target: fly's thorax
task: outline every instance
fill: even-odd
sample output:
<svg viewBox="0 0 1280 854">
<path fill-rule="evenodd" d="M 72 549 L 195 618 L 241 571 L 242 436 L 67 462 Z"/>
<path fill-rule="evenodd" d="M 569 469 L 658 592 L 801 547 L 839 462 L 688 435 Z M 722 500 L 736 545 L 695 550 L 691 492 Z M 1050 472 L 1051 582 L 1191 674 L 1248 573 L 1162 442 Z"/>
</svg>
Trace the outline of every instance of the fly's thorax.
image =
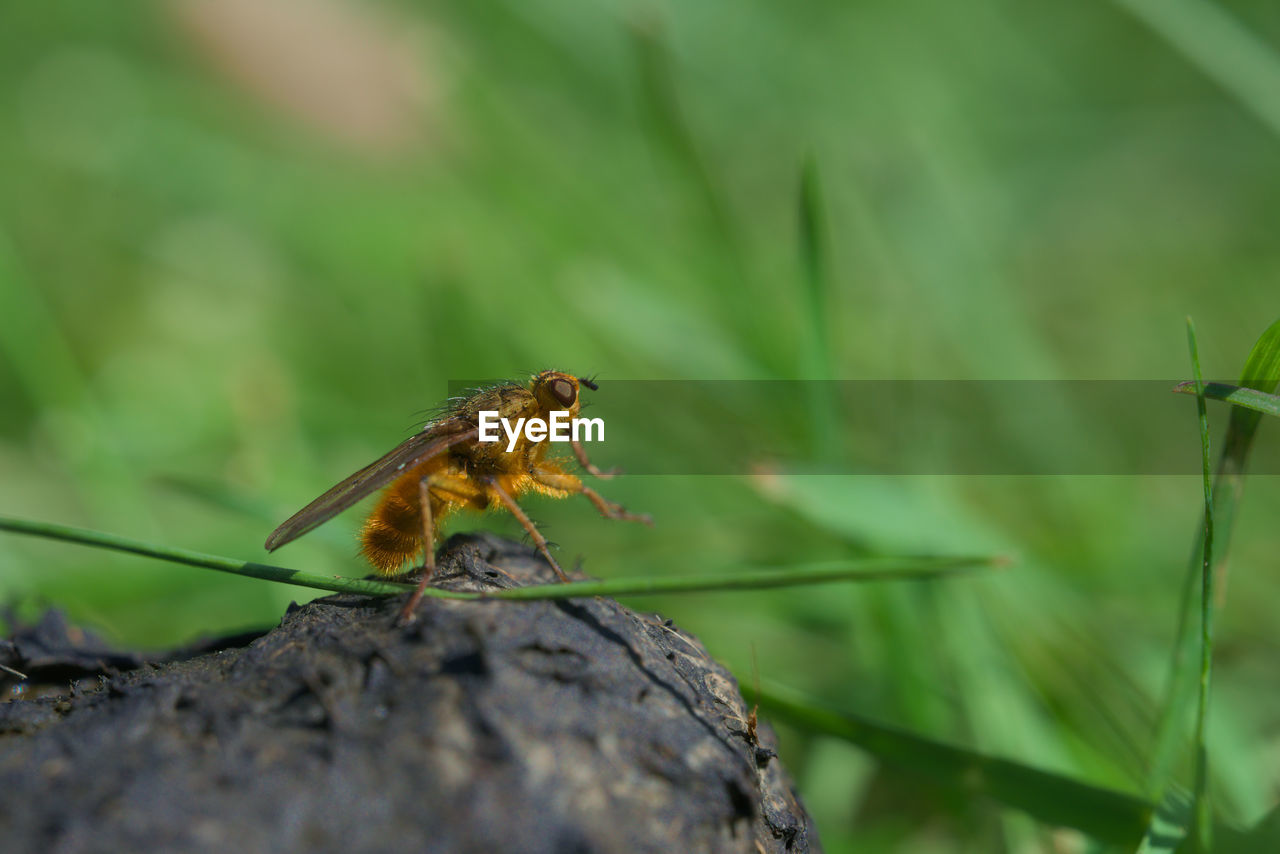
<svg viewBox="0 0 1280 854">
<path fill-rule="evenodd" d="M 510 384 L 495 387 L 478 392 L 464 402 L 459 413 L 469 423 L 478 425 L 481 412 L 490 411 L 497 412 L 499 416 L 512 419 L 536 415 L 538 410 L 538 401 L 528 388 L 518 385 Z"/>
</svg>

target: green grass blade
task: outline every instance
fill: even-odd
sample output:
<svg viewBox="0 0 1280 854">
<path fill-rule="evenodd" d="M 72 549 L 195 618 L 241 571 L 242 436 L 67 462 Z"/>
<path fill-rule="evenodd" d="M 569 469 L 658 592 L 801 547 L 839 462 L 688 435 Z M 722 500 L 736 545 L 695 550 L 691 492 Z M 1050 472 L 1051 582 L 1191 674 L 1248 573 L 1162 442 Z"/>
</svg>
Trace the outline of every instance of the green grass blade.
<svg viewBox="0 0 1280 854">
<path fill-rule="evenodd" d="M 1276 134 L 1280 136 L 1280 58 L 1268 44 L 1238 22 L 1223 6 L 1203 0 L 1116 0 L 1181 53 L 1207 76 L 1215 81 Z"/>
<path fill-rule="evenodd" d="M 323 576 L 281 567 L 232 559 L 169 546 L 161 546 L 113 534 L 87 530 L 59 524 L 33 521 L 0 516 L 0 530 L 134 554 L 192 566 L 315 589 L 371 595 L 393 595 L 413 589 L 411 585 L 380 581 Z"/>
<path fill-rule="evenodd" d="M 1187 828 L 1191 823 L 1192 806 L 1190 797 L 1178 787 L 1170 787 L 1154 810 L 1150 824 L 1142 842 L 1136 854 L 1174 854 L 1183 843 L 1186 837 Z"/>
<path fill-rule="evenodd" d="M 830 289 L 826 243 L 826 230 L 820 180 L 816 163 L 810 158 L 804 164 L 801 175 L 799 203 L 799 225 L 801 256 L 808 299 L 809 321 L 813 338 L 810 358 L 815 375 L 824 379 L 831 378 L 827 313 Z"/>
<path fill-rule="evenodd" d="M 771 570 L 756 569 L 689 576 L 646 578 L 628 578 L 546 585 L 498 591 L 483 594 L 426 588 L 424 594 L 439 598 L 470 600 L 485 598 L 526 601 L 594 596 L 614 596 L 755 590 L 850 581 L 929 580 L 950 576 L 965 571 L 1004 565 L 1005 559 L 980 557 L 911 557 L 907 558 L 869 558 L 800 565 Z M 166 546 L 160 546 L 129 538 L 52 523 L 37 522 L 0 516 L 0 530 L 125 552 L 240 575 L 325 590 L 370 595 L 395 595 L 413 589 L 413 585 L 386 581 L 321 576 L 297 570 L 222 557 Z"/>
<path fill-rule="evenodd" d="M 809 392 L 811 445 L 814 459 L 829 460 L 837 456 L 836 439 L 839 435 L 838 422 L 830 382 L 833 378 L 829 325 L 831 314 L 829 260 L 826 243 L 826 230 L 820 180 L 816 164 L 811 158 L 804 165 L 801 176 L 799 199 L 799 230 L 801 254 L 805 286 L 808 334 L 802 338 L 806 343 L 803 370 Z"/>
<path fill-rule="evenodd" d="M 864 582 L 900 580 L 934 580 L 977 569 L 997 567 L 1005 562 L 1000 558 L 970 557 L 920 557 L 916 558 L 869 558 L 796 565 L 774 570 L 746 570 L 687 576 L 618 579 L 521 588 L 489 594 L 493 598 L 524 600 L 566 598 L 591 595 L 616 596 L 757 590 L 851 581 Z"/>
<path fill-rule="evenodd" d="M 38 287 L 32 284 L 26 270 L 20 264 L 16 250 L 6 234 L 0 232 L 0 351 L 23 392 L 37 405 L 46 409 L 76 405 L 89 396 L 87 382 L 73 355 L 71 345 Z"/>
<path fill-rule="evenodd" d="M 1147 782 L 1149 792 L 1155 797 L 1166 790 L 1185 738 L 1185 728 L 1196 685 L 1194 637 L 1190 630 L 1195 604 L 1195 580 L 1203 575 L 1203 538 L 1198 535 L 1183 583 L 1178 625 L 1175 635 L 1170 675 L 1160 708 Z M 1225 562 L 1244 483 L 1244 474 L 1262 413 L 1233 406 L 1213 483 L 1211 498 L 1214 507 L 1215 573 L 1220 572 Z M 1252 349 L 1241 375 L 1240 387 L 1271 395 L 1280 383 L 1280 320 L 1276 320 L 1260 337 Z"/>
<path fill-rule="evenodd" d="M 734 261 L 738 260 L 736 239 L 728 208 L 683 113 L 667 47 L 661 37 L 661 28 L 656 20 L 632 23 L 630 32 L 637 56 L 639 80 L 646 118 L 656 138 L 668 151 L 676 165 L 684 171 L 689 181 L 699 192 L 709 221 L 717 236 L 731 253 Z"/>
<path fill-rule="evenodd" d="M 1196 759 L 1193 810 L 1197 843 L 1201 852 L 1209 852 L 1212 847 L 1212 812 L 1208 792 L 1208 756 L 1205 741 L 1205 732 L 1211 676 L 1213 637 L 1213 550 L 1214 520 L 1211 451 L 1206 401 L 1194 325 L 1188 317 L 1188 340 L 1193 370 L 1200 432 L 1204 502 L 1204 518 L 1202 551 L 1201 622 L 1201 660 L 1195 736 Z"/>
<path fill-rule="evenodd" d="M 1266 330 L 1253 347 L 1242 372 L 1240 386 L 1267 394 L 1274 394 L 1280 381 L 1280 319 Z M 1249 411 L 1233 410 L 1232 417 L 1233 432 L 1250 441 L 1260 421 L 1260 415 Z M 1226 450 L 1232 449 L 1229 444 Z"/>
<path fill-rule="evenodd" d="M 1211 382 L 1203 384 L 1203 393 L 1206 398 L 1222 401 L 1260 413 L 1280 417 L 1280 396 L 1230 384 Z M 1196 385 L 1194 381 L 1186 381 L 1175 386 L 1173 391 L 1177 393 L 1196 394 Z"/>
<path fill-rule="evenodd" d="M 87 438 L 77 438 L 58 428 L 46 433 L 58 457 L 79 475 L 74 482 L 94 515 L 111 519 L 120 507 L 146 508 L 129 474 L 130 464 L 122 456 L 121 445 L 95 397 L 91 383 L 75 357 L 73 344 L 49 299 L 22 262 L 16 247 L 6 232 L 0 231 L 0 358 L 34 408 L 47 412 L 73 411 L 86 421 Z M 107 482 L 115 484 L 109 494 L 102 484 Z"/>
<path fill-rule="evenodd" d="M 809 731 L 833 736 L 857 745 L 882 761 L 972 795 L 984 796 L 1048 824 L 1077 829 L 1104 842 L 1136 847 L 1145 833 L 1154 811 L 1152 805 L 1133 795 L 1099 787 L 1008 760 L 920 736 L 907 731 L 827 708 L 795 691 L 770 684 L 757 693 L 744 688 L 749 702 L 759 702 L 763 710 L 774 718 Z"/>
</svg>

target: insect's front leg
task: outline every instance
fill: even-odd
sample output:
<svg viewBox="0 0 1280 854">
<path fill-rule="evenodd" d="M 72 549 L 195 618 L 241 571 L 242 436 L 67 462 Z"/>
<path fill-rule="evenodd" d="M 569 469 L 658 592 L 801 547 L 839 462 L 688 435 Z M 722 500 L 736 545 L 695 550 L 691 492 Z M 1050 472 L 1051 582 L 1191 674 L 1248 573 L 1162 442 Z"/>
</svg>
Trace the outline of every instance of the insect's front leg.
<svg viewBox="0 0 1280 854">
<path fill-rule="evenodd" d="M 607 518 L 618 520 L 639 522 L 652 526 L 652 518 L 646 514 L 634 514 L 627 511 L 623 506 L 609 501 L 594 490 L 582 483 L 580 478 L 545 465 L 530 470 L 531 476 L 540 484 L 546 487 L 564 492 L 582 494 Z"/>
<path fill-rule="evenodd" d="M 579 440 L 575 438 L 570 440 L 571 446 L 578 461 L 584 470 L 596 477 L 603 479 L 610 479 L 622 472 L 616 468 L 604 471 L 595 466 L 589 459 L 584 448 Z"/>
</svg>

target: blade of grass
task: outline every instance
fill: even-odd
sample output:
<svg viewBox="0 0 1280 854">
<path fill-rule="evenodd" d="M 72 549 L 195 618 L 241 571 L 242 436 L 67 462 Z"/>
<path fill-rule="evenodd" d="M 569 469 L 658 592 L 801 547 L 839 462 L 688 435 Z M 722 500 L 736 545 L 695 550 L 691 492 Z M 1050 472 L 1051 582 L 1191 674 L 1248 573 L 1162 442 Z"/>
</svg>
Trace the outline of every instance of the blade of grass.
<svg viewBox="0 0 1280 854">
<path fill-rule="evenodd" d="M 412 590 L 413 585 L 371 580 L 323 576 L 287 568 L 233 559 L 174 547 L 157 545 L 113 534 L 88 530 L 65 525 L 0 516 L 0 530 L 139 555 L 187 565 L 271 581 L 324 590 L 370 595 L 393 595 Z"/>
<path fill-rule="evenodd" d="M 1176 757 L 1181 751 L 1190 701 L 1196 684 L 1193 660 L 1193 636 L 1189 630 L 1193 614 L 1195 581 L 1202 574 L 1203 554 L 1203 537 L 1198 533 L 1183 584 L 1169 677 L 1159 713 L 1147 782 L 1148 792 L 1155 798 L 1167 789 Z M 1215 512 L 1215 573 L 1221 572 L 1225 564 L 1238 506 L 1241 498 L 1248 458 L 1262 414 L 1248 409 L 1233 406 L 1212 487 L 1212 499 Z M 1276 320 L 1260 337 L 1252 349 L 1242 372 L 1240 386 L 1271 395 L 1280 383 L 1280 320 Z"/>
<path fill-rule="evenodd" d="M 1106 842 L 1134 847 L 1141 841 L 1154 811 L 1152 805 L 1133 795 L 1099 787 L 1006 759 L 994 757 L 828 708 L 790 688 L 769 684 L 758 691 L 746 691 L 748 702 L 758 702 L 769 715 L 810 732 L 822 733 L 849 741 L 885 762 L 928 778 L 933 782 L 972 794 L 987 797 L 1048 824 L 1073 828 Z"/>
<path fill-rule="evenodd" d="M 828 322 L 831 311 L 829 301 L 830 289 L 825 224 L 819 175 L 815 161 L 810 159 L 805 162 L 801 175 L 799 201 L 799 224 L 801 257 L 807 294 L 808 334 L 801 338 L 809 344 L 802 355 L 810 413 L 811 452 L 816 460 L 830 460 L 837 457 L 836 438 L 839 434 L 831 384 L 833 378 Z"/>
<path fill-rule="evenodd" d="M 1146 834 L 1136 854 L 1174 854 L 1185 840 L 1187 827 L 1191 824 L 1192 805 L 1190 797 L 1178 787 L 1170 787 L 1153 812 L 1152 818 Z"/>
<path fill-rule="evenodd" d="M 1253 389 L 1222 383 L 1210 382 L 1203 384 L 1203 394 L 1207 398 L 1223 401 L 1260 413 L 1280 417 L 1280 396 L 1261 392 Z M 1173 389 L 1174 393 L 1196 394 L 1196 386 L 1193 380 L 1177 384 Z"/>
<path fill-rule="evenodd" d="M 1212 814 L 1208 791 L 1208 757 L 1205 742 L 1205 732 L 1211 676 L 1213 637 L 1213 552 L 1214 518 L 1210 439 L 1205 395 L 1194 324 L 1188 316 L 1187 323 L 1188 341 L 1192 363 L 1200 431 L 1204 504 L 1201 587 L 1201 655 L 1199 689 L 1195 735 L 1196 754 L 1193 811 L 1197 845 L 1202 852 L 1209 852 L 1212 847 Z"/>
<path fill-rule="evenodd" d="M 676 165 L 685 172 L 690 182 L 699 192 L 709 223 L 735 263 L 739 258 L 736 236 L 723 195 L 711 173 L 683 113 L 667 47 L 662 38 L 661 26 L 657 20 L 636 18 L 629 30 L 636 53 L 639 79 L 646 117 L 657 138 L 670 154 Z"/>
<path fill-rule="evenodd" d="M 17 249 L 7 234 L 0 231 L 0 354 L 13 372 L 21 390 L 37 410 L 48 413 L 66 413 L 71 419 L 84 421 L 85 430 L 71 437 L 66 430 L 44 428 L 60 459 L 83 475 L 74 481 L 96 515 L 110 520 L 121 506 L 145 509 L 146 505 L 129 474 L 130 467 L 86 375 L 77 362 L 72 343 L 49 300 L 22 263 Z M 85 448 L 83 436 L 88 436 L 92 444 Z"/>
<path fill-rule="evenodd" d="M 1242 25 L 1223 6 L 1201 0 L 1115 0 L 1162 37 L 1208 77 L 1214 80 L 1274 133 L 1280 135 L 1280 60 L 1272 48 Z"/>
<path fill-rule="evenodd" d="M 475 593 L 426 588 L 424 595 L 440 598 L 475 600 L 485 598 L 522 601 L 582 597 L 755 590 L 846 581 L 931 580 L 967 571 L 1005 565 L 1006 559 L 981 557 L 912 557 L 904 558 L 872 558 L 797 565 L 775 570 L 753 570 L 664 578 L 630 578 L 554 584 L 481 593 Z M 413 589 L 415 585 L 384 581 L 322 576 L 296 570 L 206 554 L 63 525 L 0 516 L 0 530 L 125 552 L 223 572 L 325 590 L 370 595 L 396 595 Z"/>
<path fill-rule="evenodd" d="M 912 558 L 871 558 L 791 565 L 783 569 L 769 570 L 749 570 L 690 576 L 618 579 L 521 588 L 487 594 L 493 598 L 520 600 L 565 598 L 592 595 L 614 596 L 757 590 L 848 581 L 933 580 L 983 568 L 1001 567 L 1007 562 L 1002 558 L 970 557 L 916 557 Z M 570 592 L 557 594 L 556 587 Z"/>
<path fill-rule="evenodd" d="M 730 197 L 716 171 L 717 162 L 707 157 L 683 93 L 687 88 L 680 78 L 678 56 L 667 36 L 660 14 L 642 11 L 629 17 L 628 31 L 635 59 L 639 104 L 647 133 L 654 143 L 653 151 L 667 161 L 677 182 L 674 188 L 696 205 L 695 231 L 704 233 L 705 260 L 709 262 L 704 274 L 733 284 L 745 305 L 761 306 L 774 296 L 776 289 L 761 281 L 749 261 Z M 722 337 L 726 328 L 733 339 L 755 346 L 778 340 L 769 311 L 723 312 L 721 304 L 706 304 L 707 308 L 717 312 Z M 616 305 L 609 308 L 617 315 Z"/>
</svg>

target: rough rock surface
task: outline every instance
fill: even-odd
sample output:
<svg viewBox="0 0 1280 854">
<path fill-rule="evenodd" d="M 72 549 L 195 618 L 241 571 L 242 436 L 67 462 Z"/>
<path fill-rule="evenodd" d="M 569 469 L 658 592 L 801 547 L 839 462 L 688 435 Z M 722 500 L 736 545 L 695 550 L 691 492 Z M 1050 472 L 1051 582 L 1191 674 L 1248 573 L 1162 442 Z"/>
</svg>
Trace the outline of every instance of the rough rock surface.
<svg viewBox="0 0 1280 854">
<path fill-rule="evenodd" d="M 5 852 L 123 851 L 758 852 L 819 850 L 816 836 L 775 754 L 774 736 L 763 722 L 751 733 L 747 708 L 731 675 L 709 658 L 698 640 L 657 617 L 635 613 L 607 598 L 530 602 L 423 600 L 417 622 L 404 628 L 393 622 L 401 600 L 332 596 L 289 610 L 278 627 L 254 639 L 236 638 L 223 649 L 170 661 L 108 652 L 77 636 L 60 640 L 56 620 L 0 646 L 0 663 L 78 680 L 61 696 L 33 691 L 0 705 L 0 818 Z M 551 571 L 531 549 L 489 535 L 459 535 L 443 550 L 439 586 L 470 591 L 551 581 Z"/>
</svg>

